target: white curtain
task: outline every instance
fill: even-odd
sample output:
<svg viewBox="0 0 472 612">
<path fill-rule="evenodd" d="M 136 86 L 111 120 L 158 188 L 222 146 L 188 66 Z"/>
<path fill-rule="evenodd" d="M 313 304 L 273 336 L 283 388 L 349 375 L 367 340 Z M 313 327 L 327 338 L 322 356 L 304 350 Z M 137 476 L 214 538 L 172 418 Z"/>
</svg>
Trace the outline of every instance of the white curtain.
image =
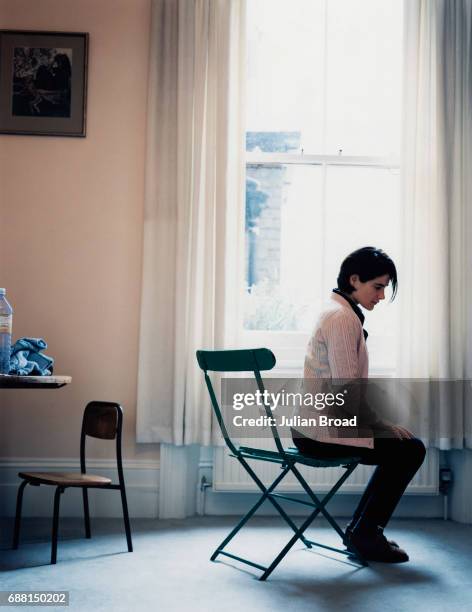
<svg viewBox="0 0 472 612">
<path fill-rule="evenodd" d="M 240 202 L 244 192 L 244 129 L 241 121 L 244 54 L 245 0 L 152 0 L 152 37 L 149 80 L 148 121 L 140 354 L 138 379 L 137 442 L 162 442 L 179 445 L 212 443 L 210 406 L 202 375 L 196 362 L 195 351 L 201 348 L 222 348 L 232 343 L 231 326 L 235 319 L 232 309 L 236 303 L 235 297 L 241 220 Z"/>
<path fill-rule="evenodd" d="M 472 376 L 471 340 L 472 249 L 471 184 L 470 179 L 472 166 L 471 15 L 472 0 L 405 0 L 404 104 L 403 173 L 403 256 L 399 266 L 399 298 L 402 312 L 398 356 L 398 372 L 400 376 L 430 379 L 463 379 Z M 470 385 L 457 384 L 432 388 L 428 405 L 422 405 L 422 432 L 428 443 L 442 449 L 472 447 L 472 430 Z"/>
</svg>

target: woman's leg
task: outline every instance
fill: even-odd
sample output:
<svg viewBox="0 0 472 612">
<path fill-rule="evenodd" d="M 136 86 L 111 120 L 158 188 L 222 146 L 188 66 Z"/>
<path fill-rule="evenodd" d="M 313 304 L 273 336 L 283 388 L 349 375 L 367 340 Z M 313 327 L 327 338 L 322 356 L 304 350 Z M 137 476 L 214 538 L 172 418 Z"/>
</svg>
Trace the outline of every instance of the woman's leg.
<svg viewBox="0 0 472 612">
<path fill-rule="evenodd" d="M 408 555 L 393 542 L 386 539 L 383 535 L 383 531 L 406 488 L 424 460 L 425 448 L 421 441 L 414 439 L 376 439 L 374 449 L 363 448 L 318 442 L 309 438 L 293 436 L 294 443 L 303 454 L 319 458 L 328 458 L 338 456 L 360 456 L 363 464 L 378 466 L 370 480 L 355 511 L 352 519 L 346 531 L 346 544 L 354 543 L 354 549 L 361 552 L 366 559 L 390 562 L 408 561 Z"/>
<path fill-rule="evenodd" d="M 334 444 L 316 441 L 292 430 L 293 434 L 293 442 L 302 454 L 316 458 L 323 459 L 327 459 L 339 457 L 347 457 L 354 456 L 363 458 L 366 451 L 370 451 L 371 449 L 357 447 L 345 445 Z"/>
<path fill-rule="evenodd" d="M 294 434 L 293 440 L 298 449 L 304 454 L 318 458 L 330 458 L 342 456 L 359 456 L 363 465 L 378 465 L 367 486 L 353 515 L 350 525 L 352 529 L 359 527 L 364 529 L 374 529 L 378 526 L 384 528 L 391 517 L 407 486 L 423 462 L 426 452 L 423 443 L 419 439 L 376 438 L 374 444 L 374 449 L 365 448 L 319 442 L 298 434 Z"/>
<path fill-rule="evenodd" d="M 352 529 L 360 529 L 364 530 L 374 529 L 378 526 L 385 528 L 404 492 L 410 482 L 423 462 L 426 452 L 423 443 L 417 439 L 394 439 L 380 438 L 375 440 L 375 446 L 370 452 L 364 453 L 362 463 L 377 466 L 355 511 L 351 523 Z"/>
</svg>

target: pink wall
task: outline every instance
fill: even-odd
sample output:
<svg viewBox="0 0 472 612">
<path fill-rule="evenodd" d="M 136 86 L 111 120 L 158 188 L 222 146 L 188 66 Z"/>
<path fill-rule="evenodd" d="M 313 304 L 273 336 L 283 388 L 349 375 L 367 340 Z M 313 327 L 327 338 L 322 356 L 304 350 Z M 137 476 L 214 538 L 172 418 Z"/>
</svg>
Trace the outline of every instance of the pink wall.
<svg viewBox="0 0 472 612">
<path fill-rule="evenodd" d="M 146 104 L 150 13 L 149 0 L 0 0 L 0 28 L 90 32 L 86 139 L 0 135 L 0 286 L 5 286 L 14 311 L 13 336 L 43 336 L 49 344 L 48 353 L 56 358 L 56 373 L 72 375 L 73 381 L 69 388 L 51 391 L 2 391 L 0 399 L 0 457 L 76 457 L 82 411 L 86 402 L 93 399 L 117 401 L 125 407 L 124 457 L 149 459 L 157 457 L 157 445 L 137 445 L 135 441 L 136 395 L 141 268 Z M 91 455 L 97 458 L 109 455 L 94 444 Z"/>
</svg>

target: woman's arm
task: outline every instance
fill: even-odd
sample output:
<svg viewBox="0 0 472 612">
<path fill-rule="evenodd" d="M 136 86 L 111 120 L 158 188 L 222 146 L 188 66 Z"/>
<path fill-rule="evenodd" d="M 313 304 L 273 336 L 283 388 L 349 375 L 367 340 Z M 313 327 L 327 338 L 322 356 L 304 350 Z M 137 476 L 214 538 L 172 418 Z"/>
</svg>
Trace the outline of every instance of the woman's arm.
<svg viewBox="0 0 472 612">
<path fill-rule="evenodd" d="M 357 417 L 357 422 L 360 427 L 369 427 L 384 426 L 377 413 L 366 400 L 365 395 L 367 379 L 362 377 L 361 367 L 359 357 L 359 344 L 363 341 L 362 328 L 357 320 L 343 313 L 338 313 L 327 321 L 323 327 L 323 333 L 326 344 L 331 377 L 333 386 L 341 388 L 344 394 L 345 402 L 343 407 L 346 412 Z"/>
<path fill-rule="evenodd" d="M 362 334 L 362 329 L 359 322 L 348 316 L 343 313 L 338 313 L 331 317 L 323 324 L 322 331 L 326 345 L 328 356 L 329 366 L 332 379 L 344 379 L 348 380 L 360 378 L 361 374 L 360 370 L 359 361 L 358 349 L 360 338 Z"/>
</svg>

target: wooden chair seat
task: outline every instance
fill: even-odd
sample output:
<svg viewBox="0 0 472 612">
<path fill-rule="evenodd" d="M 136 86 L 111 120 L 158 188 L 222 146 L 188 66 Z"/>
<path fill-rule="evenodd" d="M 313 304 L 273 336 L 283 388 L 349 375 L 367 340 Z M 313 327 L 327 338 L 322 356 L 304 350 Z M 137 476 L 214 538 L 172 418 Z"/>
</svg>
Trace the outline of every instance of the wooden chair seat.
<svg viewBox="0 0 472 612">
<path fill-rule="evenodd" d="M 88 473 L 84 474 L 77 472 L 20 472 L 18 476 L 32 483 L 44 484 L 60 486 L 92 487 L 97 486 L 99 487 L 111 484 L 112 480 L 105 477 Z"/>
</svg>

